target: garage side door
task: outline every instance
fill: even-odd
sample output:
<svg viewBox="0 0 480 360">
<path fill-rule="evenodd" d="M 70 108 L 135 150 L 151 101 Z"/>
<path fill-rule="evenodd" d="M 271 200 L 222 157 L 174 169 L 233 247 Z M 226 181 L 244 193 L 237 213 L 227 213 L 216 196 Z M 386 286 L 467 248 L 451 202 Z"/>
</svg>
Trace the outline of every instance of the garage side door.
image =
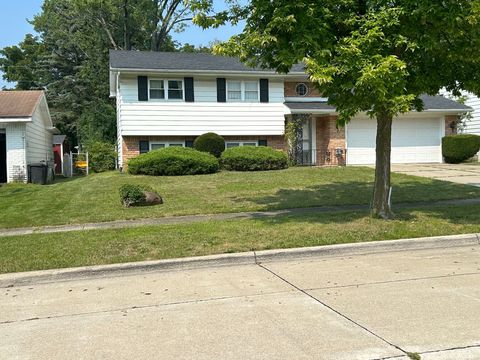
<svg viewBox="0 0 480 360">
<path fill-rule="evenodd" d="M 437 163 L 442 161 L 441 148 L 441 138 L 443 135 L 443 120 L 436 118 L 430 118 L 410 119 L 400 118 L 394 120 L 392 131 L 392 163 Z M 375 164 L 375 151 L 376 121 L 371 119 L 354 119 L 347 126 L 347 163 L 351 165 L 359 164 Z"/>
</svg>

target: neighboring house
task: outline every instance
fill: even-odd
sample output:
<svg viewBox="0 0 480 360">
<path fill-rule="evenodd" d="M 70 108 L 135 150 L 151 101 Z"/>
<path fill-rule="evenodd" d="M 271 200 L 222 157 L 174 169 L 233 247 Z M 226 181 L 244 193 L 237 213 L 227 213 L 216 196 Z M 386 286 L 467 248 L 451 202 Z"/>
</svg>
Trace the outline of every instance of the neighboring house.
<svg viewBox="0 0 480 360">
<path fill-rule="evenodd" d="M 110 51 L 110 90 L 117 103 L 118 149 L 120 166 L 125 167 L 130 158 L 155 149 L 171 146 L 192 146 L 194 138 L 206 132 L 215 132 L 225 137 L 226 147 L 267 145 L 279 149 L 286 149 L 285 132 L 286 123 L 293 120 L 302 120 L 302 125 L 297 133 L 298 142 L 295 151 L 299 163 L 315 165 L 359 164 L 375 164 L 375 145 L 376 121 L 360 114 L 344 128 L 337 129 L 335 108 L 327 104 L 327 100 L 309 83 L 308 76 L 300 65 L 295 66 L 289 74 L 279 74 L 274 71 L 256 68 L 248 68 L 236 59 L 206 54 L 123 51 Z M 471 108 L 440 96 L 424 96 L 425 111 L 408 113 L 394 120 L 392 140 L 392 163 L 419 163 L 442 162 L 441 138 L 452 131 L 450 124 Z"/>
<path fill-rule="evenodd" d="M 466 93 L 466 98 L 465 105 L 469 106 L 473 109 L 472 114 L 472 118 L 466 122 L 465 127 L 462 131 L 465 133 L 469 133 L 473 134 L 480 135 L 480 98 L 470 93 Z"/>
<path fill-rule="evenodd" d="M 22 182 L 27 182 L 27 166 L 34 163 L 50 163 L 53 159 L 52 142 L 53 134 L 56 130 L 53 126 L 45 96 L 43 91 L 0 91 L 0 183 L 17 181 Z"/>
</svg>

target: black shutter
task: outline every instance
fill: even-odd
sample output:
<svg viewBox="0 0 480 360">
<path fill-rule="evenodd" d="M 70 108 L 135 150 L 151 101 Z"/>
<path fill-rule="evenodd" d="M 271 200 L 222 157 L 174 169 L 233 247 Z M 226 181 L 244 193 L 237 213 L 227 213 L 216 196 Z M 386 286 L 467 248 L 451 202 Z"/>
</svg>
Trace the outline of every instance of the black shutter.
<svg viewBox="0 0 480 360">
<path fill-rule="evenodd" d="M 149 141 L 147 140 L 140 140 L 139 143 L 139 150 L 140 154 L 148 153 L 149 151 Z"/>
<path fill-rule="evenodd" d="M 217 78 L 217 102 L 226 102 L 226 79 L 224 78 Z"/>
<path fill-rule="evenodd" d="M 185 101 L 188 102 L 194 102 L 194 82 L 193 77 L 186 77 L 184 78 L 185 90 Z"/>
<path fill-rule="evenodd" d="M 138 76 L 137 80 L 138 84 L 138 101 L 148 101 L 148 77 L 146 76 Z"/>
<path fill-rule="evenodd" d="M 268 79 L 260 79 L 260 102 L 264 103 L 268 103 L 269 101 L 269 83 Z"/>
<path fill-rule="evenodd" d="M 194 141 L 192 140 L 186 140 L 185 143 L 185 147 L 193 148 Z"/>
<path fill-rule="evenodd" d="M 267 146 L 267 140 L 265 139 L 261 140 L 258 140 L 258 145 L 261 146 Z"/>
</svg>

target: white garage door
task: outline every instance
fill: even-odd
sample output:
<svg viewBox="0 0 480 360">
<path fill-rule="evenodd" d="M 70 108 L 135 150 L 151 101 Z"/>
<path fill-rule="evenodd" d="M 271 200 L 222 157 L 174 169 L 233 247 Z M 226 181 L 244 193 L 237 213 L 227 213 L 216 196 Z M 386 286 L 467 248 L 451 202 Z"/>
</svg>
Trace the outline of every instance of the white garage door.
<svg viewBox="0 0 480 360">
<path fill-rule="evenodd" d="M 442 162 L 441 145 L 441 140 L 444 130 L 444 122 L 438 118 L 421 118 L 417 119 L 405 118 L 400 118 L 393 121 L 392 132 L 392 163 L 435 163 Z M 376 120 L 372 119 L 354 119 L 347 126 L 347 163 L 352 165 L 357 164 L 375 164 L 375 156 Z"/>
</svg>

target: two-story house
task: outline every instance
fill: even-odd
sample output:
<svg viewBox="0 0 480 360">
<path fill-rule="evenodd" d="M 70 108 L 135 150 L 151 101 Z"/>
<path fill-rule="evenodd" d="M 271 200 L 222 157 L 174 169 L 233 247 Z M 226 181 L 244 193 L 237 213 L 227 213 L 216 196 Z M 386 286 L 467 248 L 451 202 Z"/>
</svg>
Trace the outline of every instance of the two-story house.
<svg viewBox="0 0 480 360">
<path fill-rule="evenodd" d="M 237 146 L 269 146 L 279 149 L 286 149 L 285 124 L 293 118 L 302 120 L 297 147 L 299 163 L 315 165 L 358 164 L 375 164 L 375 146 L 376 122 L 365 115 L 359 115 L 343 128 L 336 128 L 336 109 L 327 104 L 327 100 L 309 83 L 309 78 L 301 65 L 296 66 L 287 74 L 279 74 L 271 70 L 245 67 L 238 59 L 207 54 L 124 51 L 110 51 L 110 88 L 112 97 L 116 97 L 117 115 L 119 164 L 124 168 L 130 158 L 155 149 L 172 146 L 192 146 L 196 137 L 207 132 L 215 132 L 225 138 L 227 148 Z M 423 96 L 425 111 L 405 114 L 394 120 L 392 139 L 392 163 L 427 163 L 442 162 L 441 138 L 452 131 L 455 118 L 471 108 L 440 96 Z"/>
</svg>

